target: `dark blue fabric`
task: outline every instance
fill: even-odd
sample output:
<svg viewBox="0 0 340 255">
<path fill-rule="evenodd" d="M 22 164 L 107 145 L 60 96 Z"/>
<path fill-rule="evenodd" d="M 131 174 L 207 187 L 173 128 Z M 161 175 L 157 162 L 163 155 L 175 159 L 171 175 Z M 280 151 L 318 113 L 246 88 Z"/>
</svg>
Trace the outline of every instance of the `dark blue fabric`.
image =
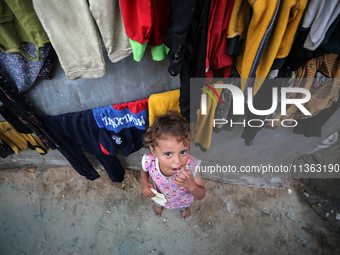
<svg viewBox="0 0 340 255">
<path fill-rule="evenodd" d="M 104 129 L 99 133 L 99 139 L 100 143 L 105 149 L 107 151 L 112 155 L 117 155 L 119 149 L 121 150 L 122 154 L 126 157 L 132 153 L 137 151 L 143 147 L 143 142 L 142 138 L 145 133 L 145 130 L 141 130 L 135 127 L 128 128 L 122 129 L 118 134 L 113 131 L 109 131 Z M 109 134 L 109 137 L 106 135 Z"/>
<path fill-rule="evenodd" d="M 21 93 L 28 91 L 32 87 L 38 76 L 45 79 L 50 79 L 53 71 L 53 64 L 50 58 L 51 45 L 47 43 L 44 47 L 40 48 L 41 53 L 43 57 L 38 61 L 32 61 L 28 59 L 19 53 L 5 53 L 0 50 L 0 75 L 9 80 L 12 80 L 11 87 L 7 89 L 12 89 L 16 92 Z M 35 46 L 31 43 L 22 43 L 20 48 L 36 58 L 36 51 Z"/>
<path fill-rule="evenodd" d="M 0 156 L 1 158 L 5 158 L 10 155 L 14 154 L 14 152 L 10 146 L 6 143 L 0 139 Z"/>
<path fill-rule="evenodd" d="M 148 104 L 148 99 L 144 99 L 133 102 L 124 103 L 91 109 L 97 125 L 100 129 L 106 130 L 106 132 L 101 132 L 101 134 L 109 133 L 110 139 L 100 137 L 100 143 L 106 151 L 112 155 L 116 155 L 119 148 L 125 157 L 140 149 L 143 145 L 142 137 L 149 125 Z"/>
<path fill-rule="evenodd" d="M 93 155 L 103 166 L 107 172 L 110 179 L 114 182 L 123 182 L 125 171 L 121 164 L 115 155 L 108 155 L 103 152 L 100 146 L 100 142 L 105 143 L 102 141 L 110 141 L 113 143 L 109 133 L 104 129 L 99 128 L 96 123 L 91 110 L 75 113 L 68 113 L 63 115 L 43 117 L 42 119 L 43 123 L 47 126 L 50 131 L 59 141 L 60 146 L 59 151 L 63 154 L 78 173 L 90 180 L 94 180 L 100 177 L 100 176 L 83 153 L 82 148 L 83 148 Z M 110 153 L 118 153 L 119 147 L 117 147 Z"/>
</svg>

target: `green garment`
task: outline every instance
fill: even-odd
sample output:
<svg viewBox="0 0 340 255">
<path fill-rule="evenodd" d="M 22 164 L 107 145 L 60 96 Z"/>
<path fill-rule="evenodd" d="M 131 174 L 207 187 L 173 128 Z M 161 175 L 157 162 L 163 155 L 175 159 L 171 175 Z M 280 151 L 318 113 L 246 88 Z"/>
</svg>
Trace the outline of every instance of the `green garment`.
<svg viewBox="0 0 340 255">
<path fill-rule="evenodd" d="M 33 7 L 32 0 L 0 0 L 0 49 L 6 53 L 16 52 L 20 53 L 27 58 L 33 61 L 37 61 L 41 59 L 42 55 L 39 49 L 49 42 L 49 39 L 40 22 Z M 20 49 L 20 44 L 23 42 L 28 42 L 34 44 L 37 51 L 37 58 Z"/>
<path fill-rule="evenodd" d="M 148 42 L 142 44 L 129 38 L 129 39 L 133 53 L 133 57 L 136 62 L 140 62 L 142 58 L 144 55 Z M 152 58 L 155 61 L 162 61 L 168 53 L 168 48 L 162 43 L 161 45 L 155 46 L 151 46 L 150 44 L 150 47 Z"/>
</svg>

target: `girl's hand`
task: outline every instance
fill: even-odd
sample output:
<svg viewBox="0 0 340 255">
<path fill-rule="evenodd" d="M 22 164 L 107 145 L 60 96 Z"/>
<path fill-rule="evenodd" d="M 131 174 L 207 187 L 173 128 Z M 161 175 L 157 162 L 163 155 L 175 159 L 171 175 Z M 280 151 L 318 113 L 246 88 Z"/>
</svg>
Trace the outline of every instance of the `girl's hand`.
<svg viewBox="0 0 340 255">
<path fill-rule="evenodd" d="M 175 182 L 176 184 L 188 189 L 190 189 L 195 183 L 194 179 L 190 171 L 186 170 L 187 169 L 183 169 L 176 175 L 175 180 Z"/>
<path fill-rule="evenodd" d="M 149 181 L 148 180 L 142 183 L 142 191 L 143 195 L 149 198 L 150 198 L 156 195 L 151 191 L 151 188 L 154 188 L 153 184 Z"/>
</svg>

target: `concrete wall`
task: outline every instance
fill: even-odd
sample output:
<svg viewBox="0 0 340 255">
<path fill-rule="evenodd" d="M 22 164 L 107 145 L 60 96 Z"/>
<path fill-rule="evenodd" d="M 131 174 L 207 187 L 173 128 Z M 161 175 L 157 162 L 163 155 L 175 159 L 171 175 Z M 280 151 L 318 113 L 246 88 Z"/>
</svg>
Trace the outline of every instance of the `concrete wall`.
<svg viewBox="0 0 340 255">
<path fill-rule="evenodd" d="M 147 98 L 152 94 L 180 88 L 179 78 L 170 76 L 167 70 L 169 64 L 167 59 L 157 62 L 150 59 L 148 50 L 140 63 L 133 60 L 132 56 L 124 59 L 114 64 L 109 61 L 105 53 L 106 73 L 104 77 L 95 79 L 80 79 L 72 81 L 67 79 L 64 72 L 59 63 L 57 57 L 55 57 L 55 68 L 54 75 L 52 80 L 38 80 L 32 89 L 29 90 L 28 97 L 33 103 L 37 112 L 42 115 L 56 115 L 71 112 L 75 112 L 121 103 L 134 101 Z"/>
</svg>

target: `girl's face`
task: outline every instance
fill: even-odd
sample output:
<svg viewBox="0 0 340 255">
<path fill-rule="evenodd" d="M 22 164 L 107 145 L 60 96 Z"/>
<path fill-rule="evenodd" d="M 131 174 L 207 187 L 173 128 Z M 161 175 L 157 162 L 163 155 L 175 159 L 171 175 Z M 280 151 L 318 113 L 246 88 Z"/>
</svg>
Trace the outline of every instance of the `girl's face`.
<svg viewBox="0 0 340 255">
<path fill-rule="evenodd" d="M 165 176 L 171 176 L 177 173 L 182 169 L 184 169 L 187 162 L 190 148 L 189 145 L 185 146 L 183 142 L 178 142 L 176 137 L 169 137 L 169 138 L 157 140 L 158 145 L 154 149 L 150 147 L 151 151 L 158 159 L 159 164 L 161 172 Z"/>
</svg>

